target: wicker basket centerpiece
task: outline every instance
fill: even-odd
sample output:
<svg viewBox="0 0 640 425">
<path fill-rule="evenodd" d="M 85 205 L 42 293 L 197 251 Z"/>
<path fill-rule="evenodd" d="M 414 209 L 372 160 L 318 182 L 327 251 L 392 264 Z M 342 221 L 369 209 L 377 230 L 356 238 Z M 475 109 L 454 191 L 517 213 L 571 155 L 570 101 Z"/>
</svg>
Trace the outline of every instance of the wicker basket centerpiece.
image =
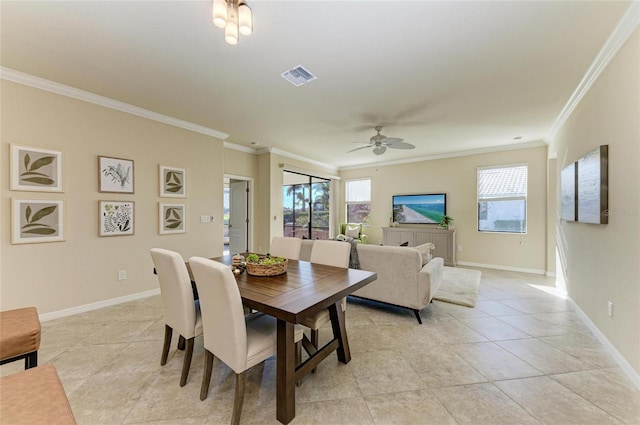
<svg viewBox="0 0 640 425">
<path fill-rule="evenodd" d="M 260 256 L 256 254 L 249 254 L 246 259 L 246 269 L 248 274 L 255 276 L 274 276 L 283 274 L 287 272 L 288 259 L 280 257 Z"/>
</svg>

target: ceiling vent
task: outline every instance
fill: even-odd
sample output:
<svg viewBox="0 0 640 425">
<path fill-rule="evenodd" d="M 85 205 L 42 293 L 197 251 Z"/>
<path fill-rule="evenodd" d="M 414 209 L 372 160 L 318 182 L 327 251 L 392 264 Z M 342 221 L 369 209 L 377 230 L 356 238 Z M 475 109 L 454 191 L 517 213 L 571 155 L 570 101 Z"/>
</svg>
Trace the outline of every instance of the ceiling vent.
<svg viewBox="0 0 640 425">
<path fill-rule="evenodd" d="M 299 65 L 280 74 L 282 77 L 297 87 L 301 86 L 317 79 L 318 78 L 308 70 L 301 65 Z"/>
</svg>

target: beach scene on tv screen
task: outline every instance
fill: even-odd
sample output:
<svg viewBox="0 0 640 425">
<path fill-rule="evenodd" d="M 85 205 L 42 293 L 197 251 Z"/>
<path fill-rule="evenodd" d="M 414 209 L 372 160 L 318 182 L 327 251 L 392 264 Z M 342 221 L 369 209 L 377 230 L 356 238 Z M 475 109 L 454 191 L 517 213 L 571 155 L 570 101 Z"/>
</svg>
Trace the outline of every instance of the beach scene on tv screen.
<svg viewBox="0 0 640 425">
<path fill-rule="evenodd" d="M 445 213 L 445 199 L 444 195 L 422 195 L 420 196 L 412 195 L 406 196 L 395 196 L 393 199 L 393 209 L 394 221 L 401 223 L 434 224 L 439 223 L 441 218 Z"/>
</svg>

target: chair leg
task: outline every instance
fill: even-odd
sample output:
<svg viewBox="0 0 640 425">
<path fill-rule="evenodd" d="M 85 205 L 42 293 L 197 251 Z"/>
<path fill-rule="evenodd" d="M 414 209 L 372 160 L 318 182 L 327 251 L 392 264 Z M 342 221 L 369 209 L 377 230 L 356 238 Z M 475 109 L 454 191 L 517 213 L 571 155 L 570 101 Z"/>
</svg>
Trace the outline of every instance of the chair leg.
<svg viewBox="0 0 640 425">
<path fill-rule="evenodd" d="M 173 330 L 170 326 L 165 324 L 165 332 L 164 341 L 161 360 L 161 366 L 165 365 L 167 361 L 172 335 Z"/>
<path fill-rule="evenodd" d="M 315 347 L 316 351 L 317 351 L 319 343 L 319 330 L 317 330 L 311 329 L 311 342 L 314 347 Z M 314 373 L 317 371 L 317 367 L 315 367 L 312 369 L 312 373 Z"/>
<path fill-rule="evenodd" d="M 178 349 L 180 350 L 184 350 L 185 348 L 185 338 L 181 335 L 179 336 L 178 345 Z"/>
<path fill-rule="evenodd" d="M 25 370 L 31 368 L 37 367 L 38 359 L 37 361 L 38 357 L 37 350 L 26 355 L 25 360 Z"/>
<path fill-rule="evenodd" d="M 186 348 L 183 363 L 182 373 L 180 383 L 181 387 L 185 385 L 188 377 L 191 362 L 193 353 L 194 343 L 195 337 L 186 340 Z"/>
<path fill-rule="evenodd" d="M 205 350 L 205 368 L 201 387 L 200 400 L 205 400 L 208 395 L 208 391 L 210 383 L 214 359 L 214 355 L 208 350 Z"/>
<path fill-rule="evenodd" d="M 302 341 L 299 341 L 295 343 L 295 362 L 296 366 L 300 365 L 302 356 Z M 301 385 L 301 380 L 300 380 L 296 382 L 296 385 L 299 386 Z"/>
<path fill-rule="evenodd" d="M 239 425 L 242 411 L 244 396 L 246 377 L 246 370 L 241 373 L 236 375 L 236 384 L 234 402 L 232 418 L 231 425 Z"/>
<path fill-rule="evenodd" d="M 419 324 L 422 324 L 422 320 L 420 315 L 420 311 L 416 309 L 413 309 L 414 313 Z"/>
</svg>

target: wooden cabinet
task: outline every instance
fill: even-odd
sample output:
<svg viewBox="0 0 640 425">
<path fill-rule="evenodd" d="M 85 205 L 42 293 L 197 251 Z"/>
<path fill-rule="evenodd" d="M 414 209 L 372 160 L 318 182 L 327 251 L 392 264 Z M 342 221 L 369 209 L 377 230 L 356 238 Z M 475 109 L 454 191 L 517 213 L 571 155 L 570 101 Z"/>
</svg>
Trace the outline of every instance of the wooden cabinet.
<svg viewBox="0 0 640 425">
<path fill-rule="evenodd" d="M 421 228 L 399 227 L 383 227 L 383 245 L 400 245 L 408 241 L 408 246 L 412 247 L 426 243 L 433 243 L 435 246 L 434 256 L 443 258 L 446 266 L 456 266 L 456 256 L 455 229 L 448 230 L 430 227 Z"/>
</svg>

